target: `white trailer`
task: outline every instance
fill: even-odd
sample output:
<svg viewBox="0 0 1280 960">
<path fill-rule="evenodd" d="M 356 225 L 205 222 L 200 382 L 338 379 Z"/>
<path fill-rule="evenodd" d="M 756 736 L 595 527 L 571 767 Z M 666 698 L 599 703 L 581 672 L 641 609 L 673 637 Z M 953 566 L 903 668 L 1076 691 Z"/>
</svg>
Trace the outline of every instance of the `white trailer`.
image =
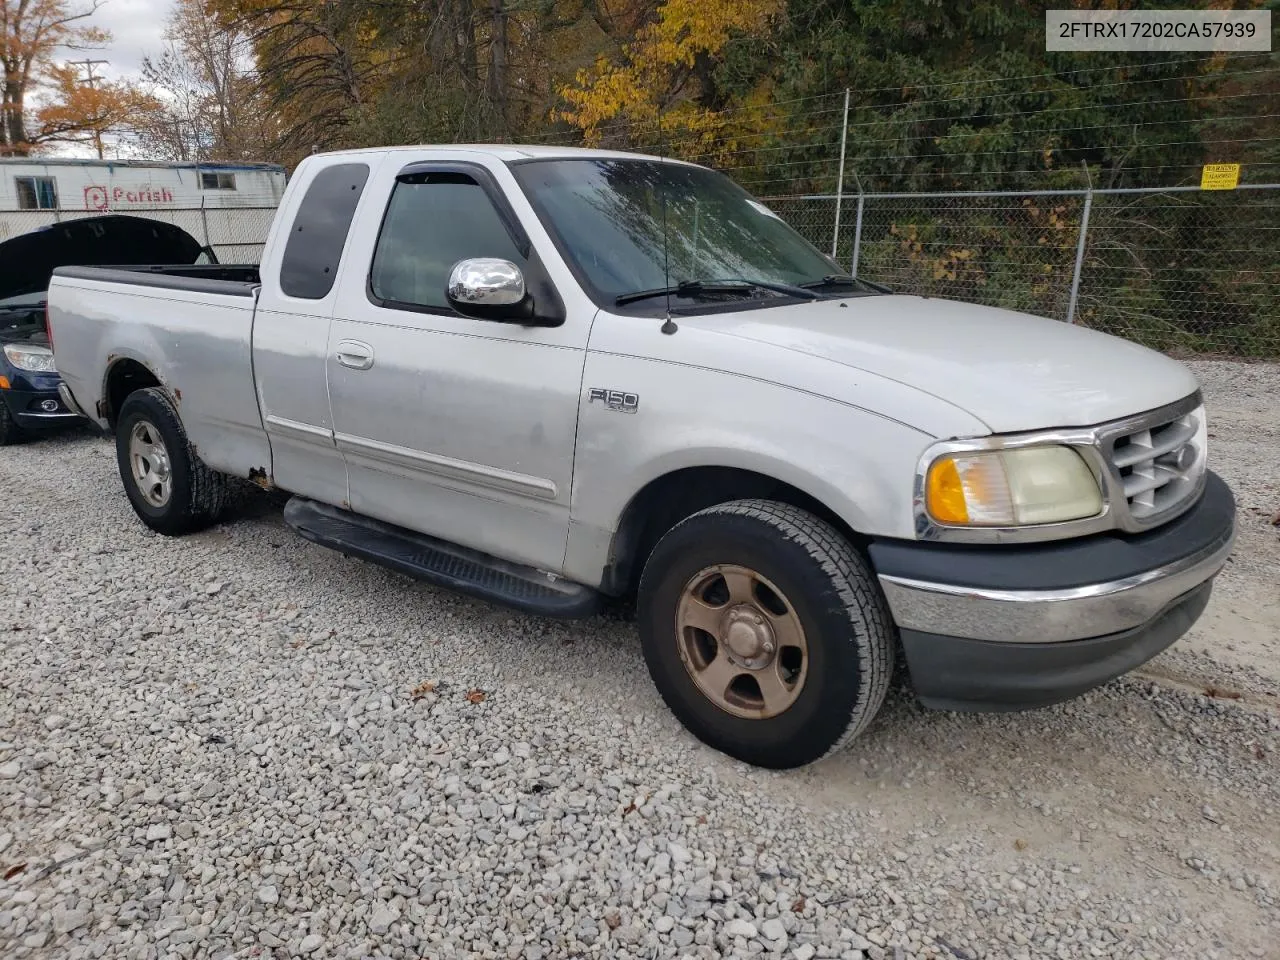
<svg viewBox="0 0 1280 960">
<path fill-rule="evenodd" d="M 150 218 L 180 226 L 214 251 L 221 262 L 257 262 L 286 182 L 285 169 L 277 164 L 169 163 L 128 160 L 97 160 L 50 158 L 0 159 L 0 241 L 68 219 L 113 213 Z"/>
</svg>

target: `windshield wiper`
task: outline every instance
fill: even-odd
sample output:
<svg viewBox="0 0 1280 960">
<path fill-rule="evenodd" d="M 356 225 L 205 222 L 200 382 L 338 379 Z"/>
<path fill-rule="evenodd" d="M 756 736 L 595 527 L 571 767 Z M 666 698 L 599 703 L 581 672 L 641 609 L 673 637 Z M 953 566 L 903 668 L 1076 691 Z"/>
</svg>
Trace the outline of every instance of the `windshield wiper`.
<svg viewBox="0 0 1280 960">
<path fill-rule="evenodd" d="M 727 279 L 723 280 L 689 280 L 673 286 L 623 294 L 614 299 L 615 305 L 620 306 L 660 296 L 678 296 L 693 299 L 737 294 L 747 296 L 754 291 L 763 290 L 802 300 L 813 300 L 819 297 L 810 289 L 785 283 L 760 280 Z"/>
<path fill-rule="evenodd" d="M 892 292 L 888 287 L 865 280 L 847 275 L 826 275 L 819 280 L 804 282 L 798 286 L 811 291 L 832 287 L 861 287 L 871 291 L 888 294 Z"/>
</svg>

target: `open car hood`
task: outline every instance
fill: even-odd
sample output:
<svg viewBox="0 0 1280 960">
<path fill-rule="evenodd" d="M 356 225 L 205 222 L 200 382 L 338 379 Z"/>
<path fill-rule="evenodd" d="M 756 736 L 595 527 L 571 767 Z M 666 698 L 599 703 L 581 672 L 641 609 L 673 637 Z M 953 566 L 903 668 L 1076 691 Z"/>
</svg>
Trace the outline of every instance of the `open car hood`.
<svg viewBox="0 0 1280 960">
<path fill-rule="evenodd" d="M 116 266 L 154 264 L 195 264 L 205 250 L 196 238 L 180 227 L 151 219 L 118 215 L 108 215 L 66 221 L 17 236 L 0 243 L 0 300 L 47 290 L 53 270 L 60 266 Z"/>
</svg>

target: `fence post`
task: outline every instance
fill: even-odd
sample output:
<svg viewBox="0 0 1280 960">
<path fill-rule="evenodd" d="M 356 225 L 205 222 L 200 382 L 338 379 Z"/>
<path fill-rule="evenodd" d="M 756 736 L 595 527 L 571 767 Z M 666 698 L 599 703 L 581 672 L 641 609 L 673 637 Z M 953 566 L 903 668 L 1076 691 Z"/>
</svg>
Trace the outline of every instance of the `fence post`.
<svg viewBox="0 0 1280 960">
<path fill-rule="evenodd" d="M 212 249 L 212 247 L 207 216 L 206 201 L 207 197 L 202 195 L 200 208 L 202 225 L 204 236 L 204 243 L 206 248 Z"/>
<path fill-rule="evenodd" d="M 1074 268 L 1066 320 L 1067 324 L 1073 324 L 1077 305 L 1079 288 L 1082 270 L 1083 258 L 1085 250 L 1093 196 L 1093 192 L 1091 188 L 1086 191 L 1079 232 Z"/>
<path fill-rule="evenodd" d="M 856 210 L 856 217 L 855 230 L 851 260 L 850 276 L 856 280 L 858 273 L 865 196 L 859 188 Z"/>
<path fill-rule="evenodd" d="M 832 258 L 837 257 L 843 191 L 850 95 L 850 89 L 846 87 L 844 96 L 843 119 L 841 136 L 839 161 L 831 254 Z"/>
</svg>

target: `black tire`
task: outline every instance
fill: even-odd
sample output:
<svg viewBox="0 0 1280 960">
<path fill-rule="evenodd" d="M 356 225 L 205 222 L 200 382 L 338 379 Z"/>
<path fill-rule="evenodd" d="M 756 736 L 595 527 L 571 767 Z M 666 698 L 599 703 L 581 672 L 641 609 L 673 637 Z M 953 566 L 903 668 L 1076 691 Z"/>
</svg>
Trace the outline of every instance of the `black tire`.
<svg viewBox="0 0 1280 960">
<path fill-rule="evenodd" d="M 767 500 L 743 500 L 710 507 L 682 521 L 661 538 L 645 565 L 638 593 L 638 617 L 646 665 L 659 692 L 678 719 L 700 740 L 728 755 L 757 766 L 778 769 L 801 767 L 844 747 L 868 726 L 884 702 L 894 666 L 895 633 L 885 600 L 867 563 L 846 539 L 829 524 L 798 508 Z M 803 685 L 788 708 L 768 719 L 737 717 L 703 693 L 683 661 L 676 614 L 686 585 L 704 569 L 725 563 L 753 569 L 779 589 L 803 627 L 808 659 Z"/>
<path fill-rule="evenodd" d="M 147 388 L 131 393 L 122 405 L 116 427 L 117 460 L 121 479 L 130 502 L 140 519 L 150 528 L 165 535 L 177 536 L 206 528 L 217 521 L 228 499 L 228 478 L 207 467 L 198 457 L 188 441 L 177 411 L 169 395 L 159 388 Z M 149 425 L 159 436 L 167 455 L 170 484 L 168 495 L 163 504 L 150 501 L 135 477 L 130 454 L 131 438 L 139 424 Z"/>
<path fill-rule="evenodd" d="M 5 446 L 19 442 L 27 438 L 27 434 L 15 421 L 8 407 L 7 402 L 0 398 L 0 446 Z"/>
</svg>

